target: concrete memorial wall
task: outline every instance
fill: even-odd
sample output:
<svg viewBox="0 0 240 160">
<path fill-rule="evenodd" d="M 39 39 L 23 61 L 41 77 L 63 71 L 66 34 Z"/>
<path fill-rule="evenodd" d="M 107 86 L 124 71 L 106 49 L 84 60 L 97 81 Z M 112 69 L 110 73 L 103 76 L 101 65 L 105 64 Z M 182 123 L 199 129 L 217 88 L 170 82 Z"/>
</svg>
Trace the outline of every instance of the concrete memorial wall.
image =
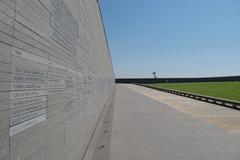
<svg viewBox="0 0 240 160">
<path fill-rule="evenodd" d="M 112 93 L 114 85 L 114 78 L 112 66 L 98 3 L 96 0 L 0 0 L 0 160 L 78 160 L 82 159 L 89 143 L 98 120 L 104 107 Z"/>
</svg>

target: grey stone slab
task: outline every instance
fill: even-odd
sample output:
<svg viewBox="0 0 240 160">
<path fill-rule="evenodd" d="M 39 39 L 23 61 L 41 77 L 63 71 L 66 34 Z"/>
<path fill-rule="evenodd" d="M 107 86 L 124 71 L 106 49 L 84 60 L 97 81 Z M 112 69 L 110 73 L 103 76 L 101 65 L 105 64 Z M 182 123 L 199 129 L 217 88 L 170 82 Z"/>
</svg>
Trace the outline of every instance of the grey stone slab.
<svg viewBox="0 0 240 160">
<path fill-rule="evenodd" d="M 5 62 L 1 62 L 0 60 L 0 72 L 9 73 L 10 71 L 10 64 Z M 1 57 L 1 56 L 0 55 L 0 57 Z"/>
<path fill-rule="evenodd" d="M 66 66 L 66 60 L 67 62 L 66 57 L 61 56 L 63 55 L 58 54 L 57 56 L 49 55 L 49 60 L 52 62 L 59 64 L 63 66 Z"/>
<path fill-rule="evenodd" d="M 51 2 L 51 0 L 40 0 L 41 4 L 50 12 L 52 7 Z"/>
<path fill-rule="evenodd" d="M 27 25 L 29 24 L 24 22 L 28 22 L 31 23 L 36 27 L 32 29 L 38 28 L 45 33 L 48 33 L 50 22 L 50 17 L 49 13 L 45 12 L 43 12 L 46 14 L 42 15 L 43 13 L 39 11 L 39 7 L 35 5 L 36 1 L 19 0 L 16 5 L 17 10 L 16 15 L 20 15 L 18 16 L 16 16 L 16 20 L 20 22 L 24 23 Z M 23 22 L 22 20 L 21 22 L 22 18 L 26 19 Z M 20 17 L 21 15 L 21 19 Z"/>
<path fill-rule="evenodd" d="M 64 159 L 64 141 L 62 140 L 64 138 L 61 134 L 60 136 L 56 137 L 56 139 L 53 139 L 56 141 L 51 141 L 51 143 L 48 143 L 47 148 L 47 160 L 55 160 L 60 159 L 58 160 Z M 62 139 L 61 140 L 60 141 L 57 139 Z"/>
<path fill-rule="evenodd" d="M 15 36 L 17 38 L 21 40 L 22 39 L 21 36 L 28 37 L 26 40 L 26 38 L 24 39 L 26 43 L 30 44 L 35 47 L 44 51 L 55 57 L 65 57 L 62 50 L 58 48 L 53 44 L 51 43 L 50 38 L 43 37 L 40 35 L 34 32 L 33 32 L 28 28 L 21 24 L 17 22 L 15 24 L 15 30 L 17 30 Z"/>
<path fill-rule="evenodd" d="M 70 55 L 71 55 L 70 51 L 69 51 L 65 48 L 64 47 L 61 43 L 58 43 L 55 39 L 51 38 L 50 37 L 50 42 L 48 43 L 52 44 L 50 45 L 55 47 L 53 48 L 56 48 L 61 54 L 58 53 L 58 55 L 62 55 L 64 57 L 68 58 L 69 56 Z M 56 56 L 56 54 L 52 55 L 55 56 Z"/>
<path fill-rule="evenodd" d="M 6 44 L 0 42 L 0 61 L 5 62 L 3 63 L 8 63 L 8 65 L 11 61 L 12 47 Z"/>
<path fill-rule="evenodd" d="M 13 18 L 8 16 L 8 15 L 3 12 L 0 12 L 0 21 L 12 27 L 13 27 L 14 23 L 14 19 Z"/>
<path fill-rule="evenodd" d="M 17 4 L 17 12 L 24 16 L 25 17 L 29 20 L 32 20 L 33 23 L 38 20 L 38 24 L 40 22 L 44 22 L 48 24 L 50 23 L 50 14 L 51 13 L 47 12 L 46 8 L 45 8 L 41 5 L 39 1 L 35 0 L 29 1 L 31 0 L 18 0 L 16 6 Z M 28 14 L 30 13 L 31 15 Z"/>
<path fill-rule="evenodd" d="M 0 7 L 0 11 L 5 14 L 9 16 L 11 18 L 15 17 L 14 16 L 15 1 L 13 0 L 1 0 Z"/>
<path fill-rule="evenodd" d="M 13 35 L 13 27 L 8 24 L 4 22 L 0 21 L 0 31 L 5 33 L 11 36 Z"/>
<path fill-rule="evenodd" d="M 1 0 L 1 4 L 2 3 L 6 5 L 10 8 L 14 8 L 15 4 L 15 0 Z"/>
<path fill-rule="evenodd" d="M 3 82 L 8 82 L 9 84 L 10 80 L 10 74 L 5 72 L 0 72 L 0 83 Z"/>
<path fill-rule="evenodd" d="M 47 158 L 46 152 L 44 151 L 40 152 L 39 152 L 34 155 L 28 159 L 26 160 L 33 160 L 31 159 L 38 160 L 46 160 Z"/>
<path fill-rule="evenodd" d="M 28 157 L 35 157 L 33 156 L 38 154 L 37 153 L 41 152 L 46 149 L 45 133 L 45 128 L 46 122 L 43 122 L 33 127 L 27 129 L 20 133 L 16 134 L 13 136 L 11 136 L 10 143 L 12 149 L 10 153 L 10 156 L 12 160 L 19 158 L 25 160 L 30 158 Z"/>
<path fill-rule="evenodd" d="M 64 102 L 64 98 L 65 94 L 63 93 L 56 93 L 58 94 L 53 94 L 48 96 L 48 107 L 50 108 L 55 106 L 50 106 L 56 104 L 58 105 L 61 105 L 61 103 L 63 107 Z"/>
<path fill-rule="evenodd" d="M 56 114 L 60 114 L 64 112 L 64 108 L 62 104 L 61 103 L 57 103 L 52 105 L 49 107 L 48 105 L 47 109 L 48 115 L 47 113 L 47 118 L 49 118 L 56 115 Z"/>
<path fill-rule="evenodd" d="M 46 39 L 48 39 L 49 38 L 48 33 L 48 28 L 45 28 L 43 29 L 38 26 L 35 26 L 38 24 L 34 24 L 30 21 L 32 20 L 29 20 L 24 17 L 18 13 L 16 13 L 16 21 L 22 24 L 26 27 L 28 28 L 39 35 L 40 35 Z M 45 27 L 48 27 L 50 26 L 47 26 L 45 23 Z"/>
<path fill-rule="evenodd" d="M 50 43 L 49 45 L 50 38 L 45 36 L 45 37 L 41 35 L 36 32 L 35 32 L 20 22 L 16 21 L 15 20 L 14 26 L 15 24 L 14 28 L 19 31 L 35 40 L 36 41 L 37 41 L 47 46 L 49 46 L 49 48 L 53 48 L 53 45 L 52 47 Z"/>
<path fill-rule="evenodd" d="M 0 92 L 0 102 L 5 101 L 10 101 L 10 93 L 8 92 Z"/>
<path fill-rule="evenodd" d="M 47 137 L 46 136 L 48 143 L 52 143 L 53 140 L 53 142 L 58 140 L 57 139 L 56 137 L 63 136 L 61 139 L 58 139 L 59 142 L 63 142 L 62 141 L 64 142 L 64 133 L 65 135 L 64 128 L 65 130 L 64 125 L 64 120 L 62 119 L 58 120 L 60 119 L 55 117 L 54 118 L 52 117 L 47 120 L 49 120 L 53 121 L 49 124 L 47 124 L 47 129 L 46 133 Z"/>
<path fill-rule="evenodd" d="M 27 28 L 22 27 L 24 26 L 19 26 L 19 30 L 16 26 L 15 29 L 14 34 L 14 38 L 15 38 L 24 42 L 28 44 L 37 49 L 42 50 L 40 51 L 45 52 L 49 54 L 53 52 L 52 50 L 36 40 L 38 38 L 35 38 L 39 36 L 35 35 L 32 35 L 30 36 L 24 33 L 23 34 L 23 30 L 27 30 Z M 33 36 L 35 37 L 30 37 Z"/>
<path fill-rule="evenodd" d="M 0 155 L 1 159 L 5 160 L 9 160 L 9 129 L 7 128 L 3 128 L 5 129 L 0 129 Z"/>
<path fill-rule="evenodd" d="M 9 128 L 9 112 L 7 111 L 1 111 L 0 114 L 1 118 L 0 116 L 0 130 L 4 131 L 5 130 Z"/>
<path fill-rule="evenodd" d="M 5 33 L 1 32 L 0 33 L 0 42 L 1 42 L 11 45 L 13 44 L 13 40 L 12 36 L 9 35 Z"/>
<path fill-rule="evenodd" d="M 0 97 L 3 98 L 4 99 L 0 101 L 0 113 L 1 111 L 5 111 L 9 110 L 10 106 L 10 96 L 9 92 L 0 92 L 0 96 L 2 95 L 4 97 Z"/>
<path fill-rule="evenodd" d="M 7 82 L 0 82 L 0 92 L 5 92 L 10 91 L 10 84 Z"/>
<path fill-rule="evenodd" d="M 25 3 L 33 10 L 34 10 L 35 13 L 39 15 L 40 18 L 45 18 L 47 20 L 51 19 L 50 18 L 50 14 L 41 1 L 37 0 L 24 0 Z"/>
<path fill-rule="evenodd" d="M 31 45 L 24 42 L 25 41 L 27 40 L 21 39 L 22 40 L 14 39 L 13 40 L 12 46 L 13 44 L 13 46 L 29 53 L 31 53 L 40 57 L 42 57 L 48 59 L 48 56 L 49 54 L 39 49 L 34 47 Z"/>
</svg>

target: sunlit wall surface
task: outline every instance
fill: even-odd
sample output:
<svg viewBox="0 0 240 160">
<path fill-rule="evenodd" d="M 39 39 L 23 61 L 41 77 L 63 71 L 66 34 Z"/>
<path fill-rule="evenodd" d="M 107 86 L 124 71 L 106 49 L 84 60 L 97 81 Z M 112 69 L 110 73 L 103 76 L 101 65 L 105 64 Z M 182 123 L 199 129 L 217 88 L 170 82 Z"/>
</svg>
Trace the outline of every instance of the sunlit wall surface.
<svg viewBox="0 0 240 160">
<path fill-rule="evenodd" d="M 0 160 L 79 160 L 83 157 L 103 108 L 111 96 L 114 85 L 114 78 L 112 66 L 98 3 L 96 0 L 0 0 Z"/>
</svg>

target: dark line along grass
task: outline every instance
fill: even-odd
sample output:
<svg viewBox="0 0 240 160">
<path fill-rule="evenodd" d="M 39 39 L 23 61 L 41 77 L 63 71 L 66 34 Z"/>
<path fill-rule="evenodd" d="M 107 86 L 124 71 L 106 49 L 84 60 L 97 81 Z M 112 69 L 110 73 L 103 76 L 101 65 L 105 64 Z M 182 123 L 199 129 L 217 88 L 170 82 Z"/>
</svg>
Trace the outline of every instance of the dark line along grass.
<svg viewBox="0 0 240 160">
<path fill-rule="evenodd" d="M 198 94 L 208 96 L 224 99 L 236 101 L 239 101 L 240 103 L 240 82 L 206 82 L 202 83 L 165 83 L 147 84 L 148 85 L 153 87 L 169 89 L 186 92 Z"/>
</svg>

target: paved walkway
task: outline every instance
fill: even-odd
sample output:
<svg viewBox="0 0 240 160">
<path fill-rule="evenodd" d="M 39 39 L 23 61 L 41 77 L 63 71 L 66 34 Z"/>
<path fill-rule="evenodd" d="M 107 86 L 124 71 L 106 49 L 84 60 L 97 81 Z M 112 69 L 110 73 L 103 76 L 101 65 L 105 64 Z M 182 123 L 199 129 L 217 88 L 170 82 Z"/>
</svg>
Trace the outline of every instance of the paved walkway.
<svg viewBox="0 0 240 160">
<path fill-rule="evenodd" d="M 110 150 L 110 160 L 240 160 L 240 132 L 238 132 L 237 122 L 231 125 L 234 129 L 229 130 L 225 127 L 204 119 L 203 116 L 197 116 L 199 112 L 203 115 L 207 115 L 208 110 L 206 109 L 200 112 L 196 108 L 200 107 L 200 103 L 206 108 L 207 104 L 200 102 L 184 98 L 184 102 L 178 104 L 177 101 L 178 98 L 182 99 L 184 97 L 172 97 L 173 95 L 168 94 L 164 97 L 161 92 L 156 93 L 156 91 L 149 89 L 145 90 L 132 85 L 117 85 L 116 90 L 114 110 L 112 136 Z M 237 111 L 219 108 L 219 114 L 230 115 L 233 117 L 239 117 Z M 214 113 L 218 113 L 218 106 L 214 106 L 210 116 Z M 188 110 L 184 110 L 184 104 L 187 104 Z M 189 106 L 195 106 L 192 108 Z M 173 104 L 173 99 L 175 100 Z"/>
</svg>

